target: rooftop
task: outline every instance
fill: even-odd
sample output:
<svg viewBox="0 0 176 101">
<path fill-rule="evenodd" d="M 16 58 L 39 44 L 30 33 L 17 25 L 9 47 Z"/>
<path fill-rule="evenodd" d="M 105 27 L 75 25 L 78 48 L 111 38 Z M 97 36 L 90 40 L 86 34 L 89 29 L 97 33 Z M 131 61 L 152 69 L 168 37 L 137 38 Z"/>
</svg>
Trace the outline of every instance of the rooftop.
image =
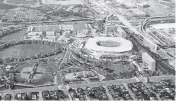
<svg viewBox="0 0 176 101">
<path fill-rule="evenodd" d="M 123 52 L 131 50 L 133 47 L 133 46 L 132 42 L 121 37 L 94 37 L 96 38 L 92 38 L 88 39 L 88 40 L 85 46 L 87 48 L 98 51 L 103 51 L 114 52 L 112 51 L 117 52 Z M 99 41 L 103 42 L 104 40 L 104 43 L 109 42 L 113 41 L 112 42 L 112 43 L 115 42 L 119 43 L 118 44 L 118 46 L 114 47 L 109 47 L 97 45 L 97 42 L 101 42 Z"/>
<path fill-rule="evenodd" d="M 163 29 L 176 28 L 176 23 L 165 23 L 163 24 L 158 24 L 150 25 L 155 29 Z"/>
</svg>

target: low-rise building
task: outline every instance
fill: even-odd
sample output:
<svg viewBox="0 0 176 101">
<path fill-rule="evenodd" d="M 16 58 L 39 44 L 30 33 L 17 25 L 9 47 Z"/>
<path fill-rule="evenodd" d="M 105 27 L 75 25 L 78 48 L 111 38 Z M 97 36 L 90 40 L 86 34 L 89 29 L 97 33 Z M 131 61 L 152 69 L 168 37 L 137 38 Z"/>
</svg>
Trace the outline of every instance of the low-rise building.
<svg viewBox="0 0 176 101">
<path fill-rule="evenodd" d="M 73 31 L 74 30 L 74 26 L 73 25 L 69 25 L 63 24 L 62 26 L 61 24 L 61 29 L 64 30 L 72 30 Z"/>
<path fill-rule="evenodd" d="M 25 40 L 41 40 L 43 38 L 41 36 L 44 34 L 41 32 L 30 32 L 25 36 Z"/>
<path fill-rule="evenodd" d="M 143 52 L 145 53 L 142 53 L 142 60 L 144 65 L 145 63 L 145 66 L 149 68 L 151 71 L 155 71 L 156 69 L 156 62 L 147 52 Z"/>
<path fill-rule="evenodd" d="M 54 36 L 47 36 L 43 38 L 43 41 L 48 41 L 55 42 L 56 41 L 56 37 Z"/>
<path fill-rule="evenodd" d="M 55 36 L 55 32 L 53 31 L 47 31 L 46 34 L 46 36 Z"/>
<path fill-rule="evenodd" d="M 81 80 L 88 82 L 92 81 L 94 79 L 100 80 L 102 77 L 100 77 L 100 75 L 92 71 L 80 71 L 82 72 L 78 72 L 70 73 L 65 75 L 65 79 L 72 82 L 73 81 L 80 81 L 78 80 L 83 81 Z"/>
<path fill-rule="evenodd" d="M 42 32 L 30 32 L 26 35 L 29 36 L 37 36 L 42 35 Z"/>
<path fill-rule="evenodd" d="M 26 40 L 41 40 L 43 39 L 39 36 L 34 36 L 28 37 L 27 35 Z"/>
<path fill-rule="evenodd" d="M 157 49 L 158 49 L 158 45 L 153 42 L 153 41 L 148 38 L 144 38 L 143 43 L 144 46 L 148 47 L 151 51 L 156 53 Z"/>
<path fill-rule="evenodd" d="M 135 9 L 130 9 L 130 10 L 133 14 L 134 16 L 141 17 L 145 17 L 147 14 L 141 10 L 139 9 L 133 8 Z"/>
</svg>

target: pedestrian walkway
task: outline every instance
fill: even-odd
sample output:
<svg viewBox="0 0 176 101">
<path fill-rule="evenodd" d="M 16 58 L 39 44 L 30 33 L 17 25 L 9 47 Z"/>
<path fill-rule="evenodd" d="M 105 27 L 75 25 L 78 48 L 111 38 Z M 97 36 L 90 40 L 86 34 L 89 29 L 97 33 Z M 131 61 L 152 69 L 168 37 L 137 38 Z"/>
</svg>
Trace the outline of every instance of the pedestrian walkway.
<svg viewBox="0 0 176 101">
<path fill-rule="evenodd" d="M 110 94 L 108 89 L 107 86 L 104 86 L 104 87 L 106 91 L 107 97 L 108 95 L 109 100 L 114 100 L 111 94 Z"/>
<path fill-rule="evenodd" d="M 139 80 L 140 79 L 135 76 L 134 78 L 135 78 L 137 82 L 142 82 Z"/>
<path fill-rule="evenodd" d="M 125 88 L 126 88 L 133 99 L 134 100 L 135 99 L 135 95 L 134 94 L 131 90 L 131 89 L 128 88 L 127 84 L 123 84 Z"/>
<path fill-rule="evenodd" d="M 163 75 L 159 76 L 155 76 L 149 77 L 149 81 L 152 82 L 158 82 L 162 80 L 167 80 L 171 79 L 171 80 L 175 81 L 175 75 Z"/>
<path fill-rule="evenodd" d="M 43 101 L 42 92 L 39 92 L 39 101 Z"/>
</svg>

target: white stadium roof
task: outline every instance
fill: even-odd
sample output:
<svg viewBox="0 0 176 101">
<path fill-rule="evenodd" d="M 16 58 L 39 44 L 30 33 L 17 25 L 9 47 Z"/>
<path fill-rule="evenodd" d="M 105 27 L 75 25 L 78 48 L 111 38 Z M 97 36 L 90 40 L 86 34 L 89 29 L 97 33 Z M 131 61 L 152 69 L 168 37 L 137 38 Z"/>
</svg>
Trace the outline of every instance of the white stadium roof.
<svg viewBox="0 0 176 101">
<path fill-rule="evenodd" d="M 98 53 L 98 51 L 113 52 L 123 52 L 130 51 L 133 47 L 133 46 L 132 42 L 121 37 L 94 37 L 96 38 L 92 38 L 88 39 L 87 44 L 86 42 L 85 48 L 89 49 L 90 50 L 97 51 Z M 111 47 L 101 46 L 96 43 L 101 41 L 105 41 L 103 42 L 110 41 L 119 43 L 119 46 L 115 47 Z"/>
</svg>

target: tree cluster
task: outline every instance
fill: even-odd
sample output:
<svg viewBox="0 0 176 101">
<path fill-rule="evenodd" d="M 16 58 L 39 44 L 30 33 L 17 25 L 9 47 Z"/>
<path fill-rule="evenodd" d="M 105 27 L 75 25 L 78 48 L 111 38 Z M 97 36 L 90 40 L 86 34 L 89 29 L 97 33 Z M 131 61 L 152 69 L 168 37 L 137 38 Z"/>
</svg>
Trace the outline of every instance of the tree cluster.
<svg viewBox="0 0 176 101">
<path fill-rule="evenodd" d="M 3 37 L 10 34 L 20 31 L 26 26 L 24 25 L 16 25 L 14 26 L 1 27 L 0 30 L 0 37 Z"/>
</svg>

